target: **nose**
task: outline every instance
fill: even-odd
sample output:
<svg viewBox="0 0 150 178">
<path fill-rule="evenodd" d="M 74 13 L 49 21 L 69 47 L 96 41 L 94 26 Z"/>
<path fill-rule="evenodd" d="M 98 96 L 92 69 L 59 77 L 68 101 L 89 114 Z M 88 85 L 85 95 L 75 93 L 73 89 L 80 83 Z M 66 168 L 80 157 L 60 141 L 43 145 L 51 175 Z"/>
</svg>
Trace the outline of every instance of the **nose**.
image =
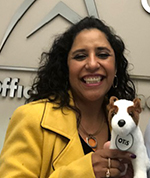
<svg viewBox="0 0 150 178">
<path fill-rule="evenodd" d="M 94 71 L 100 68 L 100 64 L 98 60 L 94 55 L 90 55 L 86 62 L 85 68 L 88 70 Z"/>
<path fill-rule="evenodd" d="M 122 127 L 127 123 L 122 119 L 118 121 L 119 128 L 120 127 Z"/>
</svg>

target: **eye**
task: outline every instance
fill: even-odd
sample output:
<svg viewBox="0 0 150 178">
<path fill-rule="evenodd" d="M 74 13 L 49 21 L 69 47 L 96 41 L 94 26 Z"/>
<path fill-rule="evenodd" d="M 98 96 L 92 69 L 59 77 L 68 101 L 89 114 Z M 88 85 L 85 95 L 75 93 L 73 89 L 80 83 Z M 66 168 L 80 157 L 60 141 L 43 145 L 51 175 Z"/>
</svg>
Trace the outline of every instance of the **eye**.
<svg viewBox="0 0 150 178">
<path fill-rule="evenodd" d="M 84 54 L 78 54 L 74 56 L 73 59 L 80 61 L 84 60 L 87 56 Z"/>
<path fill-rule="evenodd" d="M 98 53 L 97 56 L 101 59 L 106 59 L 111 55 L 109 53 L 105 52 L 100 52 L 102 53 Z"/>
</svg>

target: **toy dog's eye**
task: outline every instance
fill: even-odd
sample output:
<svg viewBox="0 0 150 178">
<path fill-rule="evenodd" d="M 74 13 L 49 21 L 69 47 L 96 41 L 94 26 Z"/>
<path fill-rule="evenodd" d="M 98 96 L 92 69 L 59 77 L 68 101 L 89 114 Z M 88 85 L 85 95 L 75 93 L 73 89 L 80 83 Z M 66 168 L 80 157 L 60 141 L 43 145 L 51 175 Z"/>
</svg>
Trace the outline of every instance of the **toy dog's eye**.
<svg viewBox="0 0 150 178">
<path fill-rule="evenodd" d="M 132 111 L 130 111 L 129 114 L 132 118 L 134 115 Z"/>
</svg>

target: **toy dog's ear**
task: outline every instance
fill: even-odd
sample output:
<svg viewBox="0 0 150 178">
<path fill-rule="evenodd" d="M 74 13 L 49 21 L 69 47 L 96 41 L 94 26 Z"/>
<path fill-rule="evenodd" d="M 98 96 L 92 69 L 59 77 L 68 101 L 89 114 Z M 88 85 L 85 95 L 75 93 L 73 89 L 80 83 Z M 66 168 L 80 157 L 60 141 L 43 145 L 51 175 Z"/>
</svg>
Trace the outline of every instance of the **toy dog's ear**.
<svg viewBox="0 0 150 178">
<path fill-rule="evenodd" d="M 133 101 L 135 110 L 136 111 L 139 113 L 141 113 L 142 109 L 141 108 L 140 99 L 139 98 L 135 98 Z"/>
<path fill-rule="evenodd" d="M 136 125 L 138 125 L 139 119 L 139 112 L 140 114 L 142 110 L 140 104 L 140 99 L 139 98 L 135 98 L 133 101 L 134 105 L 133 103 L 133 106 L 128 107 L 128 112 L 131 117 L 132 117 L 135 122 Z"/>
<path fill-rule="evenodd" d="M 118 100 L 118 98 L 114 96 L 112 96 L 109 101 L 109 104 L 107 106 L 108 115 L 108 119 L 110 130 L 112 130 L 111 123 L 111 121 L 113 117 L 117 112 L 118 111 L 118 107 L 116 106 L 114 106 L 114 102 Z"/>
<path fill-rule="evenodd" d="M 110 96 L 109 103 L 107 106 L 107 110 L 109 111 L 114 105 L 114 102 L 118 100 L 118 98 L 114 96 L 112 96 L 111 98 Z"/>
</svg>

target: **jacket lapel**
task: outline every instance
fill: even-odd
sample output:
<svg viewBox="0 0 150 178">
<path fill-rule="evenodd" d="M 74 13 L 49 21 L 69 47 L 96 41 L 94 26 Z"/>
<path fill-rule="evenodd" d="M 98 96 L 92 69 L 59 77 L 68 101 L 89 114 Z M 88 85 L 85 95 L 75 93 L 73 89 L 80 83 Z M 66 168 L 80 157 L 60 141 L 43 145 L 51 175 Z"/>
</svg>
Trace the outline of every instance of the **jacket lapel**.
<svg viewBox="0 0 150 178">
<path fill-rule="evenodd" d="M 43 118 L 41 124 L 42 128 L 46 129 L 56 134 L 55 148 L 54 151 L 55 156 L 55 160 L 53 160 L 53 165 L 54 169 L 56 169 L 61 166 L 63 165 L 67 165 L 73 161 L 83 156 L 84 154 L 80 140 L 77 129 L 77 125 L 75 113 L 71 110 L 66 108 L 62 110 L 60 109 L 53 109 L 53 104 L 48 102 L 45 103 L 45 108 L 43 114 Z"/>
</svg>

